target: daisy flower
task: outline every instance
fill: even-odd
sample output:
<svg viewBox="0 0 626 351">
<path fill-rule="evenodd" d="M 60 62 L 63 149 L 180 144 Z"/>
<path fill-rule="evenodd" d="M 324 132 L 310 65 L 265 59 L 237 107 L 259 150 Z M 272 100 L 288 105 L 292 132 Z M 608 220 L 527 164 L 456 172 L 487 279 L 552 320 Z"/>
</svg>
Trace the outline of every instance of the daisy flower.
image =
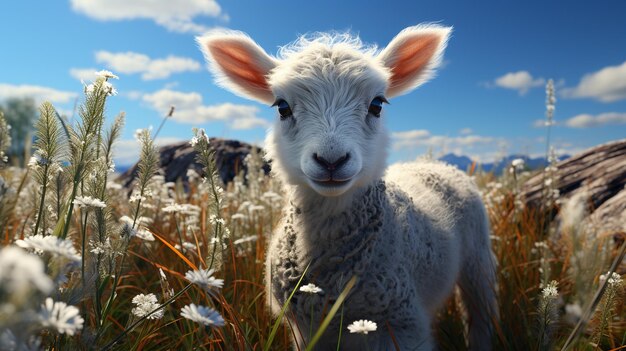
<svg viewBox="0 0 626 351">
<path fill-rule="evenodd" d="M 208 292 L 212 289 L 217 289 L 222 288 L 223 284 L 223 279 L 217 279 L 213 277 L 214 269 L 200 269 L 186 272 L 185 277 L 190 282 L 199 286 Z"/>
<path fill-rule="evenodd" d="M 89 196 L 77 196 L 73 202 L 77 207 L 85 207 L 102 208 L 106 207 L 106 205 L 103 201 L 96 198 L 93 198 Z"/>
<path fill-rule="evenodd" d="M 112 71 L 105 70 L 101 70 L 95 73 L 96 76 L 102 77 L 106 79 L 112 78 L 115 79 L 119 79 L 119 77 L 111 72 Z"/>
<path fill-rule="evenodd" d="M 315 285 L 311 283 L 309 283 L 309 284 L 301 286 L 299 289 L 300 292 L 303 292 L 313 294 L 317 294 L 323 292 L 323 290 Z"/>
<path fill-rule="evenodd" d="M 209 307 L 198 305 L 192 304 L 184 306 L 181 310 L 181 316 L 197 323 L 212 327 L 219 327 L 224 326 L 225 322 L 221 315 L 216 311 Z"/>
<path fill-rule="evenodd" d="M 138 317 L 143 317 L 147 315 L 151 312 L 159 307 L 158 300 L 154 294 L 151 293 L 146 295 L 142 294 L 137 295 L 133 298 L 132 302 L 137 306 L 131 310 L 133 314 Z M 161 319 L 164 314 L 164 309 L 159 309 L 159 310 L 149 315 L 146 319 Z"/>
<path fill-rule="evenodd" d="M 39 313 L 39 318 L 42 326 L 56 330 L 58 333 L 63 334 L 74 335 L 79 330 L 83 328 L 84 321 L 80 314 L 80 312 L 78 308 L 74 306 L 68 305 L 64 302 L 55 302 L 50 298 L 48 296 Z"/>
<path fill-rule="evenodd" d="M 0 249 L 0 290 L 13 294 L 26 294 L 34 288 L 46 294 L 51 292 L 54 287 L 53 282 L 45 272 L 43 262 L 39 257 L 32 255 L 17 247 L 10 246 Z"/>
<path fill-rule="evenodd" d="M 351 333 L 366 334 L 377 330 L 377 324 L 374 322 L 367 320 L 359 320 L 355 321 L 347 327 L 348 329 Z"/>
<path fill-rule="evenodd" d="M 25 249 L 30 249 L 39 252 L 48 252 L 57 256 L 62 256 L 70 260 L 78 262 L 81 261 L 81 257 L 75 249 L 72 241 L 68 239 L 62 239 L 55 236 L 45 236 L 38 234 L 15 242 L 16 245 Z"/>
</svg>

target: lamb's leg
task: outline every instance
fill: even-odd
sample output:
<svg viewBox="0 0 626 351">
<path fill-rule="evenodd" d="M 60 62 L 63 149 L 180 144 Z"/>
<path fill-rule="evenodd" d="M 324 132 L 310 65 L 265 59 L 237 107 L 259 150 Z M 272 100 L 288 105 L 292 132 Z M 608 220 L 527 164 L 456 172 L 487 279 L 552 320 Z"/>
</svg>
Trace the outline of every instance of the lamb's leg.
<svg viewBox="0 0 626 351">
<path fill-rule="evenodd" d="M 494 327 L 498 320 L 498 311 L 496 291 L 496 262 L 491 250 L 487 220 L 485 215 L 485 220 L 479 225 L 478 232 L 473 233 L 471 239 L 473 243 L 467 247 L 465 258 L 458 283 L 462 293 L 463 300 L 469 316 L 469 336 L 470 350 L 491 350 Z"/>
</svg>

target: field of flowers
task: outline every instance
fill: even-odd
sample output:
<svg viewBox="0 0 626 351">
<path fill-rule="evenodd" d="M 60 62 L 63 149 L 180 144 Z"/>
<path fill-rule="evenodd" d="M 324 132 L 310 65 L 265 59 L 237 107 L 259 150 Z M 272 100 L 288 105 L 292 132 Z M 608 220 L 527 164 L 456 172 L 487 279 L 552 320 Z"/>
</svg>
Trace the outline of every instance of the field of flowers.
<svg viewBox="0 0 626 351">
<path fill-rule="evenodd" d="M 139 131 L 136 136 L 141 146 L 139 170 L 132 189 L 115 182 L 114 147 L 124 125 L 123 114 L 106 126 L 104 113 L 107 99 L 115 91 L 109 80 L 116 77 L 105 70 L 94 83 L 86 87 L 78 121 L 73 125 L 58 116 L 50 103 L 41 105 L 32 156 L 25 169 L 9 166 L 5 152 L 10 144 L 9 127 L 0 115 L 0 350 L 193 350 L 290 350 L 291 334 L 300 332 L 297 325 L 286 326 L 268 312 L 263 280 L 266 244 L 281 213 L 283 201 L 279 183 L 262 172 L 262 155 L 252 154 L 246 159 L 248 172 L 225 186 L 218 178 L 206 132 L 194 129 L 190 139 L 204 168 L 204 176 L 189 170 L 189 182 L 167 183 L 159 172 L 157 150 L 150 130 Z M 517 161 L 501 176 L 469 169 L 482 189 L 491 220 L 493 249 L 498 261 L 500 320 L 496 323 L 495 350 L 626 350 L 626 315 L 622 277 L 618 274 L 624 253 L 624 235 L 599 235 L 596 224 L 587 218 L 584 198 L 561 199 L 551 179 L 554 164 L 542 171 L 546 179 L 544 202 L 540 208 L 527 208 L 519 195 L 524 180 L 531 176 L 521 161 Z M 458 298 L 455 294 L 440 313 L 434 328 L 441 350 L 465 350 L 466 321 Z M 345 332 L 374 332 L 385 325 L 374 326 L 365 321 L 343 321 Z M 303 285 L 295 294 L 315 293 L 315 287 Z M 555 105 L 548 95 L 548 123 Z M 551 220 L 558 211 L 559 222 Z M 350 304 L 349 294 L 343 303 Z"/>
</svg>

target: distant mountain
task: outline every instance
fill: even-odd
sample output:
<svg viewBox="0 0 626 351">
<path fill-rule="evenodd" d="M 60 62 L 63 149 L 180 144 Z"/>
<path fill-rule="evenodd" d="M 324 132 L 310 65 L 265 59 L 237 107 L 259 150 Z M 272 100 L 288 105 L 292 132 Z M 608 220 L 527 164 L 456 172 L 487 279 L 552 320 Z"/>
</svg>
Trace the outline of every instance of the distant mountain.
<svg viewBox="0 0 626 351">
<path fill-rule="evenodd" d="M 457 156 L 456 154 L 450 153 L 439 158 L 439 160 L 455 166 L 460 169 L 464 171 L 469 169 L 469 167 L 473 164 L 473 160 L 466 156 Z"/>
<path fill-rule="evenodd" d="M 505 157 L 497 161 L 489 163 L 477 163 L 485 172 L 493 172 L 500 175 L 506 168 L 510 167 L 513 160 L 518 159 L 524 159 L 526 169 L 534 170 L 540 168 L 546 167 L 548 164 L 547 158 L 543 157 L 532 158 L 525 155 L 517 155 L 513 154 Z M 461 170 L 467 171 L 474 161 L 470 158 L 466 156 L 461 156 L 451 153 L 438 158 L 440 160 L 455 166 Z M 561 161 L 570 157 L 570 155 L 562 155 L 557 159 Z"/>
</svg>

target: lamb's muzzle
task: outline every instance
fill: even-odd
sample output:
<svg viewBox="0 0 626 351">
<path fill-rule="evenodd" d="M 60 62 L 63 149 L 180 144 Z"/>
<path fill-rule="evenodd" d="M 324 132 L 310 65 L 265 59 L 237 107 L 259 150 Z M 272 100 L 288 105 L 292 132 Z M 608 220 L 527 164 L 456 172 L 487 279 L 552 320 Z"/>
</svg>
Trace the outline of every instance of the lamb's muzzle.
<svg viewBox="0 0 626 351">
<path fill-rule="evenodd" d="M 272 174 L 281 180 L 289 197 L 283 217 L 272 236 L 267 252 L 266 279 L 269 305 L 277 312 L 295 288 L 306 267 L 310 264 L 303 281 L 320 287 L 324 293 L 314 294 L 296 292 L 291 302 L 289 316 L 298 349 L 304 349 L 309 340 L 308 330 L 319 326 L 327 307 L 336 299 L 349 279 L 356 275 L 359 280 L 342 307 L 345 324 L 366 318 L 386 327 L 369 334 L 367 339 L 342 331 L 341 350 L 361 350 L 366 339 L 372 350 L 394 350 L 396 341 L 401 350 L 430 350 L 434 348 L 430 327 L 436 313 L 458 283 L 470 318 L 470 347 L 489 351 L 497 314 L 495 264 L 491 250 L 487 216 L 477 189 L 469 177 L 452 167 L 436 162 L 419 162 L 392 166 L 384 177 L 388 134 L 384 126 L 384 104 L 389 99 L 406 93 L 430 79 L 440 62 L 452 28 L 427 23 L 402 30 L 384 50 L 362 44 L 358 38 L 345 34 L 320 34 L 302 37 L 292 44 L 282 48 L 278 58 L 270 56 L 243 32 L 218 30 L 197 39 L 218 84 L 242 96 L 277 107 L 278 114 L 265 142 L 267 157 L 272 160 Z M 336 349 L 340 322 L 337 316 L 315 348 L 319 350 Z"/>
</svg>

